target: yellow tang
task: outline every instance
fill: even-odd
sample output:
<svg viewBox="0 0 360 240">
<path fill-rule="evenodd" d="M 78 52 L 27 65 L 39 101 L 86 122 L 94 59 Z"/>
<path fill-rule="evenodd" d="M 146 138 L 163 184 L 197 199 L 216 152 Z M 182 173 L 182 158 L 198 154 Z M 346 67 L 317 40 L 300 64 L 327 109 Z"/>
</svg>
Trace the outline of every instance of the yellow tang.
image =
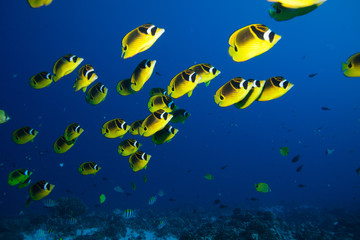
<svg viewBox="0 0 360 240">
<path fill-rule="evenodd" d="M 53 81 L 53 76 L 49 73 L 44 71 L 35 75 L 30 78 L 30 86 L 34 88 L 35 89 L 39 89 L 44 88 L 50 85 Z"/>
<path fill-rule="evenodd" d="M 123 96 L 125 96 L 130 95 L 135 93 L 135 91 L 131 89 L 131 80 L 130 78 L 128 79 L 120 80 L 117 85 L 117 87 L 116 89 L 119 94 Z"/>
<path fill-rule="evenodd" d="M 179 130 L 169 125 L 166 125 L 163 129 L 157 132 L 151 136 L 151 138 L 154 144 L 159 145 L 168 142 L 170 142 L 174 136 L 178 133 Z"/>
<path fill-rule="evenodd" d="M 114 138 L 118 137 L 122 138 L 128 131 L 130 128 L 130 127 L 123 119 L 117 118 L 118 119 L 113 119 L 105 123 L 102 128 L 102 133 L 105 137 L 110 138 Z"/>
<path fill-rule="evenodd" d="M 146 50 L 150 48 L 156 41 L 165 31 L 164 29 L 156 27 L 155 25 L 148 23 L 150 24 L 145 24 L 138 27 L 127 34 L 122 40 L 122 53 L 121 58 L 126 59 Z"/>
<path fill-rule="evenodd" d="M 146 153 L 141 151 L 138 151 L 134 153 L 129 157 L 130 168 L 131 167 L 134 172 L 136 172 L 140 170 L 145 168 L 146 169 L 148 163 L 151 157 L 151 155 L 147 154 Z"/>
<path fill-rule="evenodd" d="M 11 119 L 6 113 L 4 110 L 0 110 L 0 124 L 4 123 L 10 120 Z"/>
<path fill-rule="evenodd" d="M 12 134 L 12 139 L 15 143 L 20 144 L 24 144 L 30 141 L 33 142 L 38 133 L 39 132 L 30 127 L 22 127 L 22 128 L 15 130 Z"/>
<path fill-rule="evenodd" d="M 272 100 L 278 98 L 282 96 L 290 90 L 294 85 L 286 80 L 286 79 L 280 76 L 276 76 L 278 77 L 273 77 L 266 80 L 264 87 L 262 92 L 257 100 L 258 101 L 267 101 Z"/>
<path fill-rule="evenodd" d="M 226 107 L 236 103 L 244 99 L 247 95 L 251 89 L 253 83 L 244 79 L 240 77 L 236 77 L 231 80 L 218 89 L 214 97 L 215 102 L 221 107 Z"/>
<path fill-rule="evenodd" d="M 51 4 L 53 0 L 28 0 L 29 5 L 33 8 L 38 8 L 43 6 L 47 6 Z"/>
<path fill-rule="evenodd" d="M 151 97 L 157 95 L 166 95 L 167 93 L 165 89 L 161 88 L 152 88 L 149 93 Z"/>
<path fill-rule="evenodd" d="M 172 118 L 174 116 L 173 115 L 161 109 L 154 112 L 147 117 L 139 128 L 139 135 L 141 136 L 148 137 L 152 135 L 156 132 L 164 128 Z"/>
<path fill-rule="evenodd" d="M 42 180 L 33 184 L 29 189 L 30 196 L 26 202 L 26 207 L 30 204 L 32 200 L 36 201 L 40 200 L 50 194 L 53 189 L 56 186 L 44 180 Z"/>
<path fill-rule="evenodd" d="M 315 4 L 321 4 L 327 0 L 267 0 L 270 2 L 277 2 L 283 4 L 281 5 L 287 8 L 294 8 L 294 9 L 298 8 L 302 8 L 311 6 Z"/>
<path fill-rule="evenodd" d="M 8 177 L 8 184 L 12 186 L 16 186 L 15 185 L 25 182 L 31 175 L 33 173 L 28 170 L 21 168 L 19 169 L 17 169 L 11 172 Z"/>
<path fill-rule="evenodd" d="M 276 2 L 272 4 L 272 9 L 269 10 L 269 15 L 273 18 L 278 21 L 283 21 L 291 19 L 297 16 L 305 15 L 306 14 L 314 10 L 320 6 L 323 2 L 306 7 L 298 8 L 290 8 L 284 7 L 281 3 L 277 2 Z"/>
<path fill-rule="evenodd" d="M 81 128 L 79 124 L 75 123 L 71 123 L 73 124 L 68 125 L 63 136 L 64 136 L 65 140 L 69 142 L 77 138 L 83 133 L 84 129 Z"/>
<path fill-rule="evenodd" d="M 154 112 L 160 109 L 162 109 L 167 112 L 171 112 L 175 110 L 177 107 L 171 97 L 170 97 L 166 95 L 156 95 L 152 97 L 151 97 L 148 102 L 148 110 L 149 108 L 150 112 Z"/>
<path fill-rule="evenodd" d="M 168 95 L 171 95 L 172 98 L 178 98 L 186 94 L 190 97 L 192 94 L 192 92 L 202 78 L 201 76 L 197 74 L 194 70 L 188 69 L 186 69 L 175 76 L 171 81 L 167 89 Z"/>
<path fill-rule="evenodd" d="M 133 73 L 131 77 L 131 89 L 137 92 L 141 90 L 141 89 L 151 76 L 153 72 L 156 62 L 156 60 L 151 60 L 145 59 L 137 66 Z"/>
<path fill-rule="evenodd" d="M 101 194 L 99 198 L 99 200 L 100 204 L 104 203 L 106 199 L 106 196 L 103 194 Z"/>
<path fill-rule="evenodd" d="M 260 80 L 262 81 L 251 79 L 248 80 L 248 81 L 253 83 L 252 86 L 252 87 L 249 92 L 244 99 L 236 103 L 235 102 L 235 107 L 241 109 L 243 109 L 247 107 L 253 103 L 254 101 L 258 99 L 262 91 L 265 84 L 265 80 Z"/>
<path fill-rule="evenodd" d="M 173 117 L 171 120 L 172 123 L 177 123 L 179 122 L 184 123 L 186 119 L 190 117 L 190 113 L 189 113 L 184 109 L 178 109 L 170 113 L 174 116 Z"/>
<path fill-rule="evenodd" d="M 75 87 L 75 91 L 79 91 L 81 89 L 84 91 L 82 92 L 86 92 L 87 87 L 96 80 L 98 79 L 98 77 L 94 69 L 91 64 L 86 64 L 79 69 L 78 74 L 78 75 L 73 86 L 74 89 Z"/>
<path fill-rule="evenodd" d="M 79 169 L 78 169 L 81 175 L 88 175 L 92 174 L 94 175 L 102 168 L 100 167 L 94 162 L 85 162 L 80 165 Z"/>
<path fill-rule="evenodd" d="M 139 129 L 141 126 L 144 120 L 143 118 L 142 120 L 138 120 L 132 123 L 130 128 L 129 131 L 132 135 L 139 135 Z"/>
<path fill-rule="evenodd" d="M 54 77 L 53 79 L 55 83 L 56 82 L 61 78 L 66 75 L 70 74 L 72 72 L 81 64 L 84 59 L 72 54 L 67 54 L 59 59 L 54 65 L 53 69 Z"/>
<path fill-rule="evenodd" d="M 189 68 L 189 69 L 194 70 L 197 74 L 201 76 L 201 81 L 200 79 L 199 83 L 205 83 L 206 87 L 207 86 L 211 83 L 209 82 L 221 73 L 221 72 L 210 64 L 204 63 L 200 63 L 202 64 L 197 64 Z"/>
<path fill-rule="evenodd" d="M 347 63 L 342 63 L 342 71 L 343 71 L 345 76 L 350 77 L 360 77 L 360 53 L 358 53 L 353 55 L 345 62 Z"/>
<path fill-rule="evenodd" d="M 137 141 L 133 139 L 127 139 L 119 144 L 118 149 L 118 154 L 122 155 L 123 156 L 128 156 L 136 152 L 136 151 L 143 145 Z"/>
<path fill-rule="evenodd" d="M 108 89 L 104 85 L 100 83 L 97 83 L 89 89 L 86 96 L 86 100 L 89 104 L 96 105 L 100 103 L 105 100 L 106 95 L 107 97 Z"/>
<path fill-rule="evenodd" d="M 61 136 L 55 141 L 54 146 L 54 152 L 61 154 L 66 152 L 75 144 L 76 140 L 76 138 L 70 141 L 66 141 L 64 137 L 65 136 Z"/>
<path fill-rule="evenodd" d="M 250 59 L 263 53 L 267 51 L 275 45 L 281 38 L 281 36 L 274 33 L 266 26 L 262 24 L 252 24 L 240 29 L 236 31 L 230 36 L 229 41 L 230 46 L 228 52 L 235 62 L 242 62 Z"/>
<path fill-rule="evenodd" d="M 267 185 L 269 184 L 263 183 L 259 183 L 255 184 L 255 187 L 257 191 L 265 193 L 270 192 L 271 192 L 271 190 L 269 186 Z"/>
</svg>

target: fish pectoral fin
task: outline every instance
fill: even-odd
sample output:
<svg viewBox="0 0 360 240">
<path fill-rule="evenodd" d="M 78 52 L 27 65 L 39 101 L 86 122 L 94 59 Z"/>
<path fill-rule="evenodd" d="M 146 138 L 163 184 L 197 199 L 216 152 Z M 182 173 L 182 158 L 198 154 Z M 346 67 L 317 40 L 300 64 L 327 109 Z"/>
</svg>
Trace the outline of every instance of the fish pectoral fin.
<svg viewBox="0 0 360 240">
<path fill-rule="evenodd" d="M 187 93 L 188 97 L 191 97 L 192 93 L 194 92 L 192 91 L 191 91 Z"/>
<path fill-rule="evenodd" d="M 83 92 L 86 92 L 87 88 L 88 87 L 84 87 L 83 89 L 82 87 Z"/>
<path fill-rule="evenodd" d="M 211 81 L 209 81 L 205 83 L 205 86 L 208 87 Z"/>
</svg>

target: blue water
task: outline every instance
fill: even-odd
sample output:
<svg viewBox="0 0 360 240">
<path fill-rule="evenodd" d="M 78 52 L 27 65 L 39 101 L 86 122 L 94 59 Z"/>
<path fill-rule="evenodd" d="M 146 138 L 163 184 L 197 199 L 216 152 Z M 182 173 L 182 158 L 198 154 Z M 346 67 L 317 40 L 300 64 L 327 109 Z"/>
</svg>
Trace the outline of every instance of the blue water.
<svg viewBox="0 0 360 240">
<path fill-rule="evenodd" d="M 215 199 L 228 206 L 261 207 L 281 204 L 294 206 L 305 205 L 346 207 L 350 209 L 359 208 L 359 177 L 355 171 L 360 165 L 360 114 L 358 92 L 360 85 L 359 78 L 346 78 L 341 71 L 341 63 L 359 50 L 359 4 L 357 0 L 341 1 L 328 1 L 311 13 L 285 22 L 277 22 L 269 17 L 268 13 L 271 3 L 264 1 L 116 1 L 54 0 L 51 5 L 37 9 L 31 9 L 25 1 L 5 1 L 0 9 L 0 34 L 1 70 L 0 109 L 4 109 L 12 119 L 8 122 L 0 125 L 0 163 L 5 164 L 0 169 L 0 207 L 2 216 L 14 216 L 21 210 L 30 213 L 46 211 L 40 202 L 35 202 L 25 209 L 24 205 L 28 195 L 28 189 L 17 189 L 7 184 L 8 174 L 16 168 L 25 168 L 33 171 L 32 181 L 46 180 L 56 186 L 48 198 L 54 199 L 65 196 L 75 196 L 85 202 L 90 210 L 111 211 L 116 208 L 123 209 L 174 208 L 184 206 L 202 207 L 212 206 Z M 141 149 L 152 156 L 147 169 L 134 173 L 129 166 L 128 158 L 117 155 L 117 146 L 123 140 L 132 136 L 128 132 L 123 139 L 108 139 L 101 135 L 102 124 L 111 119 L 120 117 L 130 124 L 149 115 L 147 107 L 150 89 L 154 87 L 166 87 L 175 75 L 196 63 L 210 63 L 222 72 L 206 88 L 203 83 L 197 87 L 190 98 L 184 96 L 174 101 L 178 106 L 187 110 L 192 116 L 184 123 L 171 124 L 180 130 L 170 143 L 154 146 L 150 138 L 135 136 L 143 145 Z M 92 64 L 102 83 L 110 89 L 105 101 L 96 106 L 89 105 L 85 100 L 85 94 L 72 88 L 78 70 L 45 88 L 37 90 L 29 87 L 29 78 L 42 70 L 52 72 L 53 63 L 68 52 L 84 58 L 83 64 Z M 281 98 L 267 102 L 255 102 L 248 109 L 240 110 L 232 106 L 223 108 L 215 104 L 213 96 L 218 88 L 238 75 L 244 78 L 266 79 L 275 76 L 283 76 L 295 86 Z M 242 63 L 234 62 L 227 53 L 229 36 L 238 29 L 253 23 L 264 23 L 283 38 L 266 53 Z M 150 22 L 166 31 L 150 49 L 129 59 L 121 59 L 121 40 L 132 29 Z M 161 76 L 154 74 L 141 91 L 130 96 L 120 96 L 116 91 L 116 82 L 130 77 L 135 67 L 144 59 L 157 59 L 155 69 Z M 74 147 L 64 154 L 56 154 L 53 150 L 54 141 L 62 135 L 67 125 L 77 122 L 86 130 L 79 138 Z M 30 126 L 40 131 L 34 142 L 19 146 L 11 141 L 11 133 L 22 126 Z M 78 173 L 79 164 L 94 160 L 102 169 L 94 176 L 83 176 Z M 266 194 L 255 191 L 254 184 L 258 182 L 267 182 L 272 191 Z M 157 193 L 161 188 L 166 194 L 151 206 L 147 204 L 149 198 Z M 278 152 L 281 146 L 289 146 L 290 152 L 286 158 Z M 112 190 L 117 185 L 123 187 L 131 196 Z M 108 198 L 99 208 L 99 197 L 103 192 Z M 299 162 L 292 164 L 291 159 L 298 154 L 302 155 Z M 209 172 L 215 177 L 211 182 L 203 177 Z M 326 148 L 335 148 L 333 155 L 325 155 Z M 136 182 L 136 191 L 131 190 L 131 182 Z M 300 173 L 295 171 L 302 163 L 304 167 Z M 331 111 L 323 111 L 320 107 L 329 107 Z M 255 202 L 249 201 L 251 197 L 261 199 Z M 143 184 L 144 173 L 149 180 Z M 299 188 L 297 184 L 305 184 L 306 188 Z M 307 76 L 317 72 L 313 79 Z"/>
</svg>

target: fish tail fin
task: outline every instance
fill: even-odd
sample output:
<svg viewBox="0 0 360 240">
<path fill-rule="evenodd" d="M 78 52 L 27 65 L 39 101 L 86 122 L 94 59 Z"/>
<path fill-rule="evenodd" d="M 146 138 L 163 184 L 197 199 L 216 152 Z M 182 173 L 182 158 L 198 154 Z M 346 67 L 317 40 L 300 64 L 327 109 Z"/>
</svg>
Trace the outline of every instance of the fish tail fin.
<svg viewBox="0 0 360 240">
<path fill-rule="evenodd" d="M 29 196 L 25 204 L 25 207 L 28 207 L 32 201 L 31 197 Z"/>
<path fill-rule="evenodd" d="M 345 63 L 342 63 L 342 71 L 345 71 L 348 67 L 349 66 Z"/>
</svg>

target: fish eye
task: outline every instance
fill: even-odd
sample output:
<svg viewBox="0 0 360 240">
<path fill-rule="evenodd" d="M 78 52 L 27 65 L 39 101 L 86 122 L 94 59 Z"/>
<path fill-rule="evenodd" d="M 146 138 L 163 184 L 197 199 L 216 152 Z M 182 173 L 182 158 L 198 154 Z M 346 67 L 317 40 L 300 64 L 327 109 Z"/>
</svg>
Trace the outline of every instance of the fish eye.
<svg viewBox="0 0 360 240">
<path fill-rule="evenodd" d="M 78 58 L 77 56 L 74 56 L 72 60 L 73 60 L 74 63 L 77 62 Z"/>
<path fill-rule="evenodd" d="M 123 91 L 123 87 L 121 85 L 120 87 L 120 91 Z"/>
<path fill-rule="evenodd" d="M 288 85 L 289 82 L 286 80 L 282 80 L 284 81 L 280 82 L 279 86 L 282 88 L 286 89 Z"/>
<path fill-rule="evenodd" d="M 254 86 L 259 88 L 261 86 L 260 81 L 256 80 L 254 82 Z"/>
<path fill-rule="evenodd" d="M 175 91 L 175 86 L 173 86 L 172 89 L 172 91 Z"/>
<path fill-rule="evenodd" d="M 169 130 L 171 134 L 175 134 L 175 128 L 171 127 Z"/>
<path fill-rule="evenodd" d="M 91 79 L 91 78 L 95 72 L 94 71 L 90 71 L 88 74 L 87 78 L 90 79 Z"/>
<path fill-rule="evenodd" d="M 123 48 L 124 51 L 126 51 L 128 47 L 128 45 L 125 45 Z"/>
<path fill-rule="evenodd" d="M 222 96 L 220 93 L 220 100 L 224 100 L 223 94 Z"/>
<path fill-rule="evenodd" d="M 235 44 L 234 48 L 235 52 L 238 52 L 237 46 Z"/>
<path fill-rule="evenodd" d="M 194 71 L 189 77 L 189 81 L 190 81 L 194 83 L 196 79 L 196 74 Z"/>
<path fill-rule="evenodd" d="M 247 90 L 249 82 L 248 81 L 244 81 L 242 85 L 245 90 Z"/>
<path fill-rule="evenodd" d="M 145 64 L 145 66 L 149 67 L 150 69 L 151 65 L 151 61 L 149 60 L 147 60 Z"/>
<path fill-rule="evenodd" d="M 146 126 L 143 128 L 145 132 L 146 131 L 148 130 Z"/>
<path fill-rule="evenodd" d="M 109 133 L 109 129 L 106 129 L 106 133 Z"/>
<path fill-rule="evenodd" d="M 216 74 L 217 70 L 217 69 L 213 67 L 212 69 L 211 67 L 211 72 L 214 76 Z"/>
<path fill-rule="evenodd" d="M 350 68 L 352 68 L 352 63 L 349 63 L 348 66 Z"/>
<path fill-rule="evenodd" d="M 270 32 L 269 36 L 269 40 L 271 44 L 272 43 L 274 39 L 275 35 L 275 33 L 274 32 Z"/>
<path fill-rule="evenodd" d="M 171 110 L 174 109 L 175 105 L 173 102 L 170 104 L 170 108 Z"/>
</svg>

